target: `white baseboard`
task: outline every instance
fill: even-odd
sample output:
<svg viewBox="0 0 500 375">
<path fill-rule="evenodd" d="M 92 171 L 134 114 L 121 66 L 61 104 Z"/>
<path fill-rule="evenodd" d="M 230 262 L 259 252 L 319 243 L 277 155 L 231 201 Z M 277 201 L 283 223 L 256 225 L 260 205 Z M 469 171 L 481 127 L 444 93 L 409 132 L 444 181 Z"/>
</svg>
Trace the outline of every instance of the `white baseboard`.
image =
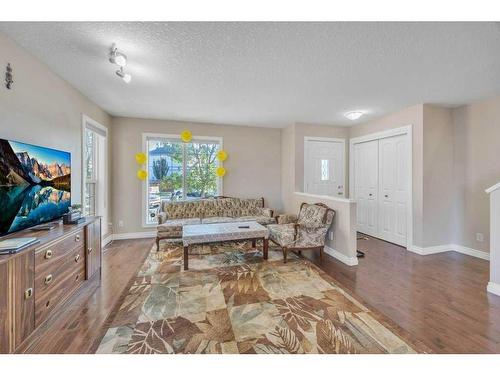
<svg viewBox="0 0 500 375">
<path fill-rule="evenodd" d="M 454 250 L 453 245 L 442 245 L 438 246 L 426 247 L 424 248 L 413 245 L 410 249 L 407 249 L 410 251 L 420 255 L 427 255 L 440 253 L 448 251 L 452 251 Z"/>
<path fill-rule="evenodd" d="M 149 231 L 145 232 L 137 232 L 123 233 L 119 233 L 113 234 L 113 240 L 137 239 L 148 238 L 152 238 L 156 237 L 157 232 L 155 231 Z"/>
<path fill-rule="evenodd" d="M 453 245 L 454 247 L 454 251 L 467 255 L 490 261 L 490 254 L 484 251 L 474 249 L 466 247 L 459 245 Z"/>
<path fill-rule="evenodd" d="M 326 246 L 325 245 L 324 251 L 329 255 L 347 265 L 352 266 L 358 265 L 358 261 L 357 257 L 349 257 L 342 253 L 330 247 Z"/>
<path fill-rule="evenodd" d="M 459 245 L 451 244 L 446 245 L 441 245 L 428 247 L 424 247 L 424 248 L 413 245 L 411 249 L 407 249 L 410 251 L 420 255 L 427 255 L 440 253 L 449 251 L 453 251 L 478 258 L 489 261 L 490 257 L 490 254 L 486 252 L 474 249 Z"/>
<path fill-rule="evenodd" d="M 500 284 L 495 283 L 493 282 L 489 282 L 487 285 L 487 291 L 490 293 L 500 296 Z"/>
</svg>

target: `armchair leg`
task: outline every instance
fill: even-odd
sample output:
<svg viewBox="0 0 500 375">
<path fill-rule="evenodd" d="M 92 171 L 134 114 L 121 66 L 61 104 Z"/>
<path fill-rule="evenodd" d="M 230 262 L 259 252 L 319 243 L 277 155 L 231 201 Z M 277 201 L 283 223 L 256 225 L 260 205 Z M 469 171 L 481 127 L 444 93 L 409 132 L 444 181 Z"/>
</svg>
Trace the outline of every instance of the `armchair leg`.
<svg viewBox="0 0 500 375">
<path fill-rule="evenodd" d="M 323 260 L 323 255 L 324 247 L 320 247 L 320 262 L 324 261 Z"/>
<path fill-rule="evenodd" d="M 284 248 L 282 248 L 284 260 L 284 263 L 287 263 L 287 254 L 288 250 L 285 246 Z"/>
<path fill-rule="evenodd" d="M 159 245 L 160 239 L 157 235 L 156 239 L 156 243 L 157 251 L 159 251 Z"/>
</svg>

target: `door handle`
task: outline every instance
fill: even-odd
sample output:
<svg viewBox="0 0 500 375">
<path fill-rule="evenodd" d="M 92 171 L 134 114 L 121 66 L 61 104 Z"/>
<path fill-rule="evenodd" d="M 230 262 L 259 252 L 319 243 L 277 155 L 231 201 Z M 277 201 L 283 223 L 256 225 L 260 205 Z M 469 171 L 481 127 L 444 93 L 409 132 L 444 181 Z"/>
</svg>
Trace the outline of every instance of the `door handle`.
<svg viewBox="0 0 500 375">
<path fill-rule="evenodd" d="M 374 195 L 370 193 L 369 195 L 370 197 Z"/>
<path fill-rule="evenodd" d="M 388 197 L 387 193 L 385 196 L 384 194 L 385 198 L 389 198 Z"/>
</svg>

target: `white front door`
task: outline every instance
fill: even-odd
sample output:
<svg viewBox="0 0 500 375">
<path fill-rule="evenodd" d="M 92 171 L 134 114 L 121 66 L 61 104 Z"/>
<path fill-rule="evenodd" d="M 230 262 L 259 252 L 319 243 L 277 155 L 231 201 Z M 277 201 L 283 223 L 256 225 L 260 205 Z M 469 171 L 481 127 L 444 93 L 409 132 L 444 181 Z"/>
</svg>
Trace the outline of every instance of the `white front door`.
<svg viewBox="0 0 500 375">
<path fill-rule="evenodd" d="M 383 239 L 398 244 L 402 246 L 406 246 L 407 225 L 407 216 L 408 184 L 409 178 L 408 174 L 407 147 L 407 137 L 404 135 L 381 139 L 379 142 L 379 206 L 378 210 L 379 214 L 379 236 Z"/>
<path fill-rule="evenodd" d="M 305 140 L 304 157 L 304 171 L 305 193 L 331 196 L 344 197 L 344 166 L 345 144 L 343 140 L 339 141 L 327 140 Z"/>
</svg>

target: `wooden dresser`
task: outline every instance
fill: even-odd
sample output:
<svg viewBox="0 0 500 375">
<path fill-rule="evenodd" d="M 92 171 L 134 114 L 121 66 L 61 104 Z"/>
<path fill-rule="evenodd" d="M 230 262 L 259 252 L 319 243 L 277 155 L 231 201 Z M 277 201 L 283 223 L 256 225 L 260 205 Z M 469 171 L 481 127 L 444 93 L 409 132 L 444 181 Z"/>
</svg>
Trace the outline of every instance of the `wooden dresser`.
<svg viewBox="0 0 500 375">
<path fill-rule="evenodd" d="M 101 220 L 97 217 L 87 217 L 86 222 L 78 225 L 65 225 L 61 223 L 54 229 L 50 231 L 34 231 L 26 230 L 14 234 L 9 237 L 36 237 L 41 241 L 15 254 L 7 255 L 0 255 L 0 353 L 13 353 L 21 344 L 25 344 L 40 325 L 44 322 L 67 300 L 79 290 L 94 284 L 96 278 L 100 283 L 101 273 Z"/>
</svg>

